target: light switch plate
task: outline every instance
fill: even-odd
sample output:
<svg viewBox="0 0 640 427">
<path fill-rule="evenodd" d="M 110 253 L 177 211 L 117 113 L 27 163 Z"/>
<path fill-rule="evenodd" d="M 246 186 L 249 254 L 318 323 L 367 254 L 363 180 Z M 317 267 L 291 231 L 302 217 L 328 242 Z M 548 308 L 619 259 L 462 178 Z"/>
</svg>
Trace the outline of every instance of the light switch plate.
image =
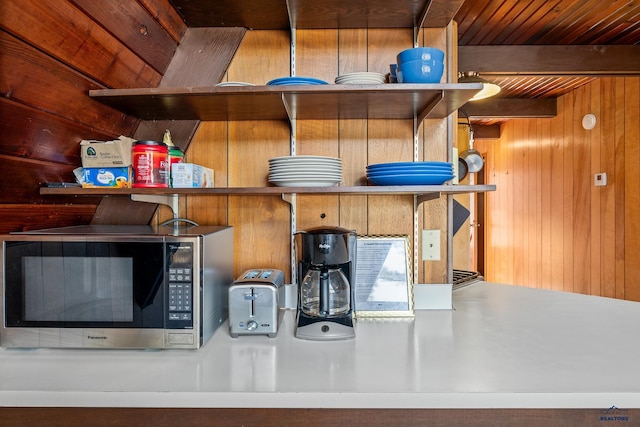
<svg viewBox="0 0 640 427">
<path fill-rule="evenodd" d="M 440 230 L 422 230 L 422 252 L 422 261 L 437 261 L 441 260 L 440 247 Z"/>
</svg>

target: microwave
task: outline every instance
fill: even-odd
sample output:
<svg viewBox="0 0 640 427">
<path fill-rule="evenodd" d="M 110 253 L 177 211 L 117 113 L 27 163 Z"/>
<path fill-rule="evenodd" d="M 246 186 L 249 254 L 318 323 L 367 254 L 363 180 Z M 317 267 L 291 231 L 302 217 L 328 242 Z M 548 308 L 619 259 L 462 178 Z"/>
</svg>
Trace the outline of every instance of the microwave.
<svg viewBox="0 0 640 427">
<path fill-rule="evenodd" d="M 132 349 L 199 349 L 228 317 L 228 289 L 233 280 L 233 228 L 220 226 L 198 226 L 186 228 L 127 225 L 85 225 L 14 233 L 2 236 L 0 274 L 2 282 L 0 289 L 0 348 L 109 348 Z"/>
</svg>

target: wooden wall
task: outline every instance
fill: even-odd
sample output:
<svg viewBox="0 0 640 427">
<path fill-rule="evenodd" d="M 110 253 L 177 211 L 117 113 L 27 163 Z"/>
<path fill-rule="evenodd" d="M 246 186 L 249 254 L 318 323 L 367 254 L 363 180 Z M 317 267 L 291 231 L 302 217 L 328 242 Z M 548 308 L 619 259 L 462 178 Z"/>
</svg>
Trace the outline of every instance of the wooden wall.
<svg viewBox="0 0 640 427">
<path fill-rule="evenodd" d="M 78 143 L 83 139 L 111 139 L 121 135 L 149 134 L 149 125 L 110 109 L 88 97 L 88 90 L 105 88 L 154 87 L 170 84 L 188 86 L 184 79 L 174 77 L 181 71 L 199 67 L 173 63 L 192 30 L 187 29 L 167 0 L 136 0 L 123 5 L 119 1 L 61 0 L 51 4 L 35 0 L 5 0 L 0 5 L 0 93 L 0 130 L 3 134 L 0 144 L 0 161 L 6 178 L 0 184 L 0 232 L 4 232 L 96 222 L 110 223 L 133 213 L 131 203 L 120 203 L 119 198 L 40 196 L 39 189 L 47 182 L 74 181 L 72 170 L 80 165 Z M 228 224 L 236 227 L 236 274 L 256 265 L 272 265 L 289 271 L 289 205 L 276 196 L 254 196 L 246 197 L 190 197 L 181 214 L 204 224 Z M 265 186 L 269 158 L 289 154 L 290 124 L 279 122 L 231 122 L 227 123 L 203 123 L 187 153 L 187 160 L 215 168 L 217 186 Z M 340 156 L 345 163 L 345 185 L 364 184 L 365 165 L 380 162 L 413 160 L 413 124 L 411 120 L 298 121 L 297 127 L 297 153 Z M 385 73 L 399 51 L 414 46 L 412 29 L 384 30 L 319 30 L 297 31 L 296 73 L 332 81 L 340 73 L 369 70 Z M 297 229 L 323 225 L 337 225 L 355 230 L 360 234 L 408 234 L 413 240 L 413 196 L 297 196 Z M 261 83 L 290 74 L 290 33 L 286 31 L 250 31 L 228 70 L 227 79 Z M 419 159 L 446 160 L 446 120 L 426 120 L 420 127 Z M 418 210 L 422 228 L 446 228 L 446 198 L 423 204 Z M 455 38 L 455 28 L 421 30 L 419 43 L 444 48 Z M 443 262 L 421 263 L 420 281 L 446 282 L 447 252 L 443 249 Z M 218 78 L 203 71 L 197 83 L 217 84 Z M 168 210 L 162 206 L 156 219 L 168 217 Z M 446 232 L 441 245 L 446 248 Z M 184 147 L 189 141 L 178 141 Z"/>
<path fill-rule="evenodd" d="M 278 196 L 221 196 L 217 197 L 189 197 L 184 215 L 199 223 L 221 223 L 235 226 L 236 237 L 236 276 L 246 269 L 263 266 L 279 268 L 290 275 L 290 207 Z M 413 120 L 306 120 L 296 122 L 296 152 L 300 155 L 320 155 L 338 157 L 344 162 L 344 185 L 366 185 L 365 170 L 367 164 L 394 161 L 413 161 Z M 215 186 L 267 186 L 268 158 L 290 155 L 290 128 L 288 123 L 266 121 L 252 122 L 202 122 L 186 156 L 186 160 L 215 168 Z M 359 71 L 387 72 L 397 53 L 412 46 L 412 29 L 364 29 L 360 30 L 297 30 L 296 35 L 296 75 L 318 78 L 331 82 L 340 74 Z M 355 230 L 359 234 L 399 234 L 413 236 L 413 196 L 332 196 L 298 195 L 296 222 L 298 231 L 317 226 L 339 226 Z M 249 31 L 245 37 L 228 71 L 227 80 L 263 84 L 272 79 L 290 75 L 290 33 L 286 31 Z M 420 127 L 420 159 L 446 160 L 446 120 L 427 120 Z M 420 209 L 421 225 L 439 229 L 446 223 L 446 198 L 424 204 Z M 443 261 L 421 266 L 421 279 L 442 283 L 446 278 L 446 254 L 443 250 Z M 445 47 L 447 42 L 445 29 L 429 29 L 421 32 L 421 43 Z"/>
<path fill-rule="evenodd" d="M 79 198 L 41 197 L 38 189 L 47 182 L 74 181 L 72 170 L 80 165 L 78 144 L 83 139 L 111 139 L 120 135 L 133 135 L 139 122 L 88 98 L 88 90 L 106 88 L 154 87 L 159 84 L 186 29 L 185 25 L 166 0 L 115 1 L 63 0 L 52 2 L 36 0 L 3 0 L 0 4 L 0 150 L 0 161 L 3 178 L 0 182 L 0 232 L 5 232 L 90 222 L 101 199 Z"/>
<path fill-rule="evenodd" d="M 478 141 L 476 147 L 486 152 L 486 182 L 497 185 L 497 192 L 488 194 L 486 212 L 486 278 L 491 281 L 640 301 L 640 89 L 640 79 L 636 77 L 601 78 L 558 99 L 558 117 L 551 119 L 512 120 L 503 125 L 501 139 L 496 141 Z M 581 125 L 582 117 L 588 113 L 596 114 L 597 124 L 593 130 L 584 130 Z M 594 173 L 607 173 L 607 187 L 594 187 Z"/>
</svg>

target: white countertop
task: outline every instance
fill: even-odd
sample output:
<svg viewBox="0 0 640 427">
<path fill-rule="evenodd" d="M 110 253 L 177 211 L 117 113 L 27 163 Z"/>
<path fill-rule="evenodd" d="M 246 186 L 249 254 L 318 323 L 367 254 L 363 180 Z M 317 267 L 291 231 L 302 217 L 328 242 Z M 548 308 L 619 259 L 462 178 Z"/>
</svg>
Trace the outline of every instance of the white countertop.
<svg viewBox="0 0 640 427">
<path fill-rule="evenodd" d="M 169 407 L 382 408 L 640 408 L 640 303 L 574 294 L 485 283 L 479 283 L 454 291 L 454 310 L 419 310 L 413 320 L 358 320 L 355 340 L 331 342 L 306 341 L 294 338 L 294 312 L 289 309 L 277 337 L 253 336 L 230 337 L 226 323 L 201 350 L 132 351 L 128 350 L 0 350 L 0 406 L 141 407 Z"/>
</svg>

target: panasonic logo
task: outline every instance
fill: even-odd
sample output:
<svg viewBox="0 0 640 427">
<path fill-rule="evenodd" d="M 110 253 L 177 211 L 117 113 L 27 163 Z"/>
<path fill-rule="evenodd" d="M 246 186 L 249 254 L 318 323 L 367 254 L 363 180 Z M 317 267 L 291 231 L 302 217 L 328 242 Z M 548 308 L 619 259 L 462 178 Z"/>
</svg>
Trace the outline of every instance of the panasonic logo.
<svg viewBox="0 0 640 427">
<path fill-rule="evenodd" d="M 94 340 L 105 340 L 108 338 L 105 336 L 93 336 L 89 335 L 88 334 L 87 339 Z"/>
</svg>

